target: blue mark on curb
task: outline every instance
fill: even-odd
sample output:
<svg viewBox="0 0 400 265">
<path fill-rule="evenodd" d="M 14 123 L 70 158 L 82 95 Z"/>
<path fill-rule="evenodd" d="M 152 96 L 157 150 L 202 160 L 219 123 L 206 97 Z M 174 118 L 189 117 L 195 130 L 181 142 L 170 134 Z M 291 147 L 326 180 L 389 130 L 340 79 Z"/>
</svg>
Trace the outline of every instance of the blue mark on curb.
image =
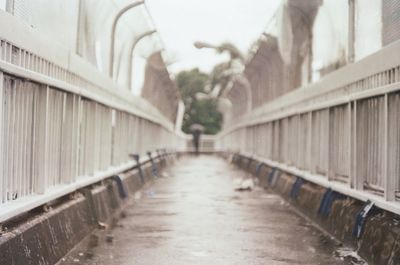
<svg viewBox="0 0 400 265">
<path fill-rule="evenodd" d="M 273 167 L 275 168 L 272 168 L 271 172 L 269 173 L 268 178 L 267 180 L 269 185 L 271 186 L 274 180 L 274 178 L 276 174 L 277 168 Z"/>
<path fill-rule="evenodd" d="M 158 177 L 159 176 L 158 171 L 157 165 L 153 162 L 152 163 L 152 175 L 156 177 Z"/>
<path fill-rule="evenodd" d="M 134 158 L 136 160 L 138 172 L 139 172 L 139 176 L 142 184 L 146 183 L 145 182 L 144 175 L 141 167 L 140 160 L 140 155 L 138 154 L 131 154 L 130 156 Z"/>
<path fill-rule="evenodd" d="M 158 177 L 159 176 L 158 171 L 157 165 L 156 164 L 153 158 L 152 157 L 151 152 L 147 152 L 148 155 L 151 163 L 151 168 L 152 174 L 154 177 Z"/>
<path fill-rule="evenodd" d="M 241 162 L 242 158 L 239 154 L 236 162 L 239 167 L 241 164 Z"/>
<path fill-rule="evenodd" d="M 374 203 L 369 200 L 367 200 L 361 209 L 356 216 L 356 221 L 354 226 L 352 235 L 358 239 L 359 239 L 361 235 L 364 228 L 365 223 L 366 219 L 370 214 L 374 214 L 376 211 L 376 209 Z"/>
<path fill-rule="evenodd" d="M 260 172 L 262 168 L 265 164 L 261 162 L 257 165 L 256 170 L 256 172 L 255 173 L 258 178 Z"/>
<path fill-rule="evenodd" d="M 248 159 L 247 167 L 245 168 L 249 169 L 250 166 L 253 161 L 253 160 L 250 156 Z"/>
<path fill-rule="evenodd" d="M 116 182 L 118 191 L 120 198 L 124 199 L 127 198 L 127 193 L 124 186 L 122 181 L 119 175 L 116 175 L 112 176 L 112 179 Z"/>
<path fill-rule="evenodd" d="M 237 159 L 237 154 L 233 154 L 232 159 L 232 163 L 236 163 Z"/>
<path fill-rule="evenodd" d="M 325 192 L 321 201 L 320 204 L 318 211 L 318 214 L 322 216 L 328 216 L 330 213 L 332 205 L 335 200 L 345 199 L 347 197 L 346 196 L 342 194 L 332 190 L 331 188 L 328 188 Z"/>
<path fill-rule="evenodd" d="M 290 193 L 290 197 L 295 199 L 296 198 L 297 198 L 301 187 L 304 182 L 304 181 L 301 177 L 297 177 L 295 183 L 293 185 Z"/>
</svg>

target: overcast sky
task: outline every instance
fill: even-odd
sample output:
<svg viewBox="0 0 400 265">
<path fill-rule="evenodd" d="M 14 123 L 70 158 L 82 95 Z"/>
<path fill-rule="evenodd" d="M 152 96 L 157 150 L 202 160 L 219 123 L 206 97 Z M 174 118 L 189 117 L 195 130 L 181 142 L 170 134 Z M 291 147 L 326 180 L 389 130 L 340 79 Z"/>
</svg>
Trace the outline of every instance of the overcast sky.
<svg viewBox="0 0 400 265">
<path fill-rule="evenodd" d="M 196 41 L 202 41 L 214 44 L 219 44 L 226 41 L 234 43 L 242 52 L 247 52 L 252 43 L 258 38 L 265 28 L 267 23 L 276 10 L 281 0 L 146 0 L 146 4 L 153 18 L 157 28 L 164 42 L 169 55 L 173 58 L 174 63 L 169 68 L 174 74 L 184 69 L 189 69 L 197 67 L 206 72 L 210 71 L 214 65 L 222 60 L 225 60 L 226 56 L 217 56 L 214 51 L 208 50 L 198 50 L 192 45 Z"/>
</svg>

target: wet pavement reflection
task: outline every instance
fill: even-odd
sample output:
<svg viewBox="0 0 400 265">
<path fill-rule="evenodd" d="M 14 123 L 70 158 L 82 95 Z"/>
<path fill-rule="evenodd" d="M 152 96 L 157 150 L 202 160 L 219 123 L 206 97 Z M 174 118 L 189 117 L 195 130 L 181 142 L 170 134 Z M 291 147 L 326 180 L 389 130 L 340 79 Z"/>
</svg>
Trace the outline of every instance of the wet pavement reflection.
<svg viewBox="0 0 400 265">
<path fill-rule="evenodd" d="M 269 264 L 353 264 L 352 261 L 338 257 L 334 254 L 340 248 L 337 243 L 317 230 L 309 223 L 294 212 L 289 205 L 278 196 L 255 186 L 248 191 L 237 191 L 237 180 L 248 177 L 247 173 L 236 169 L 220 158 L 211 156 L 182 157 L 160 178 L 137 194 L 135 200 L 125 211 L 125 215 L 114 228 L 108 231 L 97 231 L 85 240 L 60 261 L 59 265 L 84 264 L 92 265 L 163 264 Z"/>
</svg>

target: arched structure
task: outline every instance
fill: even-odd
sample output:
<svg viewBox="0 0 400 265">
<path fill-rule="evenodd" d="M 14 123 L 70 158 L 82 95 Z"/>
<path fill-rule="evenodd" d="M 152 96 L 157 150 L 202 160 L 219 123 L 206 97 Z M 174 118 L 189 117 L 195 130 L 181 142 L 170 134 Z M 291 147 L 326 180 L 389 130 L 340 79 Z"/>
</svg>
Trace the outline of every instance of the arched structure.
<svg viewBox="0 0 400 265">
<path fill-rule="evenodd" d="M 129 53 L 128 61 L 129 59 L 128 70 L 128 88 L 131 89 L 132 89 L 132 75 L 133 77 L 132 68 L 133 63 L 134 51 L 136 46 L 142 39 L 155 33 L 157 31 L 155 30 L 149 30 L 151 31 L 147 31 L 136 37 L 133 41 L 132 45 L 130 47 L 128 55 Z"/>
<path fill-rule="evenodd" d="M 109 73 L 110 77 L 113 77 L 114 59 L 115 33 L 117 25 L 118 22 L 122 15 L 126 13 L 128 11 L 140 5 L 144 4 L 144 0 L 139 0 L 132 3 L 128 4 L 119 10 L 117 14 L 113 17 L 113 19 L 111 27 L 110 44 L 109 58 Z"/>
</svg>

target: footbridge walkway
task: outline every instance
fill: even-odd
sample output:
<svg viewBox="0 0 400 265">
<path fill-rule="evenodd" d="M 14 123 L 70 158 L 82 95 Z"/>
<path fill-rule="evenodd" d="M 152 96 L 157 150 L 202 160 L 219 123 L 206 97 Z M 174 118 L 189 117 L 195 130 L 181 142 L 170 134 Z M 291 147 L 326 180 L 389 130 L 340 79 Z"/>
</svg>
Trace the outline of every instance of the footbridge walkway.
<svg viewBox="0 0 400 265">
<path fill-rule="evenodd" d="M 184 108 L 177 86 L 171 73 L 165 48 L 144 1 L 112 0 L 50 1 L 0 0 L 0 264 L 103 264 L 253 264 L 342 264 L 365 261 L 369 264 L 400 264 L 400 11 L 398 0 L 378 0 L 365 3 L 359 0 L 285 0 L 242 64 L 242 71 L 231 77 L 226 88 L 216 99 L 224 118 L 223 129 L 216 135 L 203 135 L 199 152 L 212 156 L 193 156 L 191 137 L 181 131 Z M 135 93 L 136 78 L 134 53 L 146 59 L 140 93 Z M 88 252 L 86 246 L 91 243 L 100 247 Z M 111 249 L 101 238 L 122 251 Z"/>
</svg>

